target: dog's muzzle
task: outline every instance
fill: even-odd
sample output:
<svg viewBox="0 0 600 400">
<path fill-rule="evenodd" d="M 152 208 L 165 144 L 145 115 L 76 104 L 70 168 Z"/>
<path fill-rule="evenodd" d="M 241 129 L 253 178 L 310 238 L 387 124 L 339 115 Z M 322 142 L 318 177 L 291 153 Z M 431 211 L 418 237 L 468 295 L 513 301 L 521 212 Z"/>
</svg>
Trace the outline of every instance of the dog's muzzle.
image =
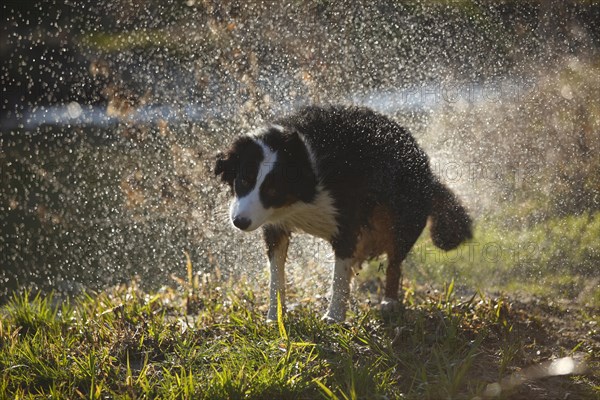
<svg viewBox="0 0 600 400">
<path fill-rule="evenodd" d="M 237 216 L 238 217 L 233 218 L 232 223 L 233 221 L 234 226 L 241 230 L 245 230 L 250 226 L 252 221 L 250 219 Z"/>
</svg>

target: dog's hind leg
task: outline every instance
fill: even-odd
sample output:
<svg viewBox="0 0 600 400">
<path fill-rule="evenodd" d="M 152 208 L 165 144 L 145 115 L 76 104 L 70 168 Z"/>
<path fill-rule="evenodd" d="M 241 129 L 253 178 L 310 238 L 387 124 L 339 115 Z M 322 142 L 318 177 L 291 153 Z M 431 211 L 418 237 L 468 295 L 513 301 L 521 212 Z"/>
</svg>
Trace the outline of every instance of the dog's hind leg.
<svg viewBox="0 0 600 400">
<path fill-rule="evenodd" d="M 384 296 L 380 304 L 381 312 L 384 314 L 388 315 L 393 313 L 400 309 L 399 292 L 401 282 L 402 274 L 401 264 L 404 258 L 388 253 L 388 265 L 386 271 L 386 278 L 385 283 Z"/>
<path fill-rule="evenodd" d="M 269 308 L 267 316 L 267 321 L 276 321 L 278 317 L 278 302 L 280 302 L 282 308 L 282 312 L 285 312 L 285 264 L 290 238 L 290 232 L 278 227 L 268 225 L 263 228 L 264 237 L 267 247 L 267 254 L 269 259 L 270 269 L 270 275 Z"/>
<path fill-rule="evenodd" d="M 394 230 L 395 239 L 394 242 L 394 248 L 387 251 L 388 257 L 388 264 L 386 272 L 386 279 L 384 293 L 384 297 L 381 303 L 381 309 L 383 313 L 390 313 L 398 309 L 400 304 L 399 299 L 400 286 L 402 274 L 401 265 L 422 232 L 426 224 L 427 216 L 413 216 L 409 219 L 402 219 L 395 225 Z"/>
</svg>

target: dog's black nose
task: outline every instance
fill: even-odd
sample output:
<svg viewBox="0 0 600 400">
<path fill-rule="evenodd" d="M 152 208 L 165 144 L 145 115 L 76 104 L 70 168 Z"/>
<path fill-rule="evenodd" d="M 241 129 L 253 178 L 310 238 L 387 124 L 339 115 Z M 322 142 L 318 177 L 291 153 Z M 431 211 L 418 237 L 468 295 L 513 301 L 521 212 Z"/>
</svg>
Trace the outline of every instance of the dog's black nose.
<svg viewBox="0 0 600 400">
<path fill-rule="evenodd" d="M 245 230 L 246 229 L 250 226 L 251 222 L 251 220 L 246 218 L 240 217 L 238 216 L 233 219 L 233 224 L 238 228 L 241 230 Z"/>
</svg>

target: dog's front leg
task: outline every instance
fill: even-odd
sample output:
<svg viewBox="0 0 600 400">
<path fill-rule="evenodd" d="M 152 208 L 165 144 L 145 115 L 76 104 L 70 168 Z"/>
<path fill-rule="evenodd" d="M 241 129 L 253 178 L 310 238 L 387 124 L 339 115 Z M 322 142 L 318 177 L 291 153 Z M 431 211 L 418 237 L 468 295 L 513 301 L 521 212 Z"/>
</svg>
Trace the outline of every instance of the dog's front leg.
<svg viewBox="0 0 600 400">
<path fill-rule="evenodd" d="M 340 322 L 345 320 L 347 307 L 349 299 L 351 278 L 352 274 L 352 268 L 354 261 L 352 258 L 348 258 L 344 259 L 336 257 L 331 288 L 331 301 L 328 309 L 323 319 L 332 322 Z"/>
<path fill-rule="evenodd" d="M 270 275 L 269 308 L 267 316 L 267 321 L 276 321 L 278 317 L 277 313 L 278 301 L 280 301 L 282 307 L 282 311 L 285 311 L 285 262 L 286 260 L 290 234 L 285 230 L 271 226 L 266 226 L 263 230 L 265 239 L 267 246 L 267 254 L 269 259 L 270 269 Z"/>
</svg>

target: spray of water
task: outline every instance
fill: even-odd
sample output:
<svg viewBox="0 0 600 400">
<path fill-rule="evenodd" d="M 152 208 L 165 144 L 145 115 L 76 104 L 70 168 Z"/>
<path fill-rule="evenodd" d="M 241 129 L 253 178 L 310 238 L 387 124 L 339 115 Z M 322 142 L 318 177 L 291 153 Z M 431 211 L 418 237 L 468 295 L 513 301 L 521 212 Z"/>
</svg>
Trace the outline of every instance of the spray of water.
<svg viewBox="0 0 600 400">
<path fill-rule="evenodd" d="M 193 1 L 179 2 L 116 0 L 90 3 L 70 1 L 60 5 L 29 3 L 3 5 L 0 78 L 2 83 L 0 155 L 0 286 L 4 292 L 24 285 L 70 292 L 83 288 L 97 288 L 139 275 L 147 285 L 165 285 L 171 272 L 183 270 L 187 251 L 200 271 L 220 271 L 224 275 L 262 271 L 264 256 L 256 234 L 237 234 L 230 228 L 226 213 L 229 194 L 212 178 L 212 157 L 238 134 L 308 102 L 365 104 L 391 115 L 410 128 L 430 154 L 435 171 L 459 191 L 476 215 L 485 215 L 499 203 L 517 195 L 523 207 L 540 193 L 558 193 L 542 211 L 561 209 L 576 212 L 598 209 L 597 179 L 598 163 L 599 108 L 597 95 L 598 7 L 592 4 L 507 6 L 503 3 L 475 6 L 415 1 L 402 3 L 304 1 L 285 3 Z M 291 254 L 292 276 L 308 264 L 327 265 L 330 251 L 324 243 L 307 238 L 296 241 Z M 573 169 L 563 176 L 564 168 L 545 168 L 550 164 Z M 573 157 L 582 158 L 582 163 L 568 163 Z"/>
</svg>

